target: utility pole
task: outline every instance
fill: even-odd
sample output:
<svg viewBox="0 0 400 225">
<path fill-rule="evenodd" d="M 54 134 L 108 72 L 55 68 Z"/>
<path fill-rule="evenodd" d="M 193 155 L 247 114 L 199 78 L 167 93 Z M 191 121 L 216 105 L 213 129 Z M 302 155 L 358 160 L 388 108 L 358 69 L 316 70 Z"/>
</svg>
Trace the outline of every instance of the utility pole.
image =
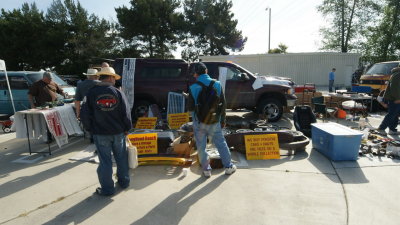
<svg viewBox="0 0 400 225">
<path fill-rule="evenodd" d="M 272 8 L 268 7 L 266 9 L 267 12 L 269 9 L 269 30 L 268 45 L 268 52 L 266 53 L 269 53 L 270 49 L 271 31 L 271 9 Z"/>
</svg>

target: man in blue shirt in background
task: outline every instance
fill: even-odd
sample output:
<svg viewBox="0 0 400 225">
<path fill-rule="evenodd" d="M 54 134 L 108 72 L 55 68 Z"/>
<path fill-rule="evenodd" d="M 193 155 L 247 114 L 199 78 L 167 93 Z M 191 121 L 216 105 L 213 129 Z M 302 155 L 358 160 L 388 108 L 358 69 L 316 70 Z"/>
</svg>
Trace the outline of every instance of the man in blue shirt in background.
<svg viewBox="0 0 400 225">
<path fill-rule="evenodd" d="M 225 108 L 226 108 L 224 95 L 219 81 L 215 81 L 213 86 L 218 92 L 222 105 L 222 112 L 220 113 L 218 122 L 211 124 L 206 124 L 199 121 L 196 115 L 195 110 L 199 94 L 202 89 L 201 85 L 196 83 L 190 86 L 189 93 L 188 108 L 192 113 L 194 134 L 199 158 L 203 171 L 204 176 L 208 178 L 211 176 L 211 168 L 206 150 L 207 141 L 207 137 L 210 136 L 220 155 L 222 163 L 225 168 L 225 174 L 230 175 L 236 171 L 236 166 L 231 161 L 231 155 L 221 128 L 225 126 Z M 208 87 L 212 80 L 208 74 L 207 68 L 205 64 L 200 62 L 195 64 L 193 68 L 193 74 L 197 81 L 202 83 Z"/>
<path fill-rule="evenodd" d="M 335 73 L 336 69 L 334 67 L 331 72 L 329 74 L 329 92 L 333 92 L 333 86 L 335 78 Z"/>
<path fill-rule="evenodd" d="M 96 69 L 89 69 L 88 68 L 87 73 L 82 73 L 87 76 L 87 79 L 81 82 L 77 85 L 75 97 L 75 104 L 76 116 L 79 120 L 80 116 L 81 102 L 82 102 L 88 91 L 98 83 L 101 82 L 97 79 L 99 79 L 99 76 L 95 74 L 98 72 Z"/>
</svg>

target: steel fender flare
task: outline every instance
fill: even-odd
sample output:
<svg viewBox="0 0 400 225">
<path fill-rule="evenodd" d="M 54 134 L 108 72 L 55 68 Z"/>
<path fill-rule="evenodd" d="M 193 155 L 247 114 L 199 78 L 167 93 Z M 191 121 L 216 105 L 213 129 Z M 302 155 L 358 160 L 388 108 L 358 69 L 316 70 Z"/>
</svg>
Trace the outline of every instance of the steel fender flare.
<svg viewBox="0 0 400 225">
<path fill-rule="evenodd" d="M 304 136 L 303 135 L 304 140 L 297 141 L 295 142 L 283 143 L 279 143 L 279 145 L 280 149 L 287 150 L 304 150 L 305 147 L 310 143 L 310 139 L 308 137 Z"/>
</svg>

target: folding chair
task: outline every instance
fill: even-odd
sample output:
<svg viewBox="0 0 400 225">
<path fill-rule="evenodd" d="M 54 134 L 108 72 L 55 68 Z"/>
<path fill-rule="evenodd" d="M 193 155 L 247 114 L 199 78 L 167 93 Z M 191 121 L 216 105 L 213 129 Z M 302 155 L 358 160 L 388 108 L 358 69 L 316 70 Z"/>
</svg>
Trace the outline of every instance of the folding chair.
<svg viewBox="0 0 400 225">
<path fill-rule="evenodd" d="M 323 119 L 324 122 L 324 116 L 325 118 L 327 117 L 326 104 L 324 104 L 324 97 L 322 96 L 318 96 L 320 97 L 313 97 L 311 100 L 311 102 L 314 108 L 314 112 L 318 115 L 321 115 L 322 113 Z"/>
</svg>

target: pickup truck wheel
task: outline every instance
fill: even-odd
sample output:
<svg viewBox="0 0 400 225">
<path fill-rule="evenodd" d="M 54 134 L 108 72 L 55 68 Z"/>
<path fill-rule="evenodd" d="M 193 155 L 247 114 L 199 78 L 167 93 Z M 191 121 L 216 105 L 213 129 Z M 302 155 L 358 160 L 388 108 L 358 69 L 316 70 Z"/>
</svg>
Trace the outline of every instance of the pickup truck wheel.
<svg viewBox="0 0 400 225">
<path fill-rule="evenodd" d="M 275 122 L 279 120 L 282 116 L 283 112 L 283 108 L 282 104 L 279 100 L 271 98 L 266 98 L 261 101 L 258 106 L 258 113 L 262 114 L 266 114 L 268 117 L 268 122 Z"/>
<path fill-rule="evenodd" d="M 135 104 L 134 102 L 134 106 L 131 114 L 132 116 L 132 118 L 138 118 L 143 116 L 147 113 L 149 109 L 149 105 L 151 105 L 151 103 L 147 101 L 143 100 L 136 102 Z"/>
</svg>

